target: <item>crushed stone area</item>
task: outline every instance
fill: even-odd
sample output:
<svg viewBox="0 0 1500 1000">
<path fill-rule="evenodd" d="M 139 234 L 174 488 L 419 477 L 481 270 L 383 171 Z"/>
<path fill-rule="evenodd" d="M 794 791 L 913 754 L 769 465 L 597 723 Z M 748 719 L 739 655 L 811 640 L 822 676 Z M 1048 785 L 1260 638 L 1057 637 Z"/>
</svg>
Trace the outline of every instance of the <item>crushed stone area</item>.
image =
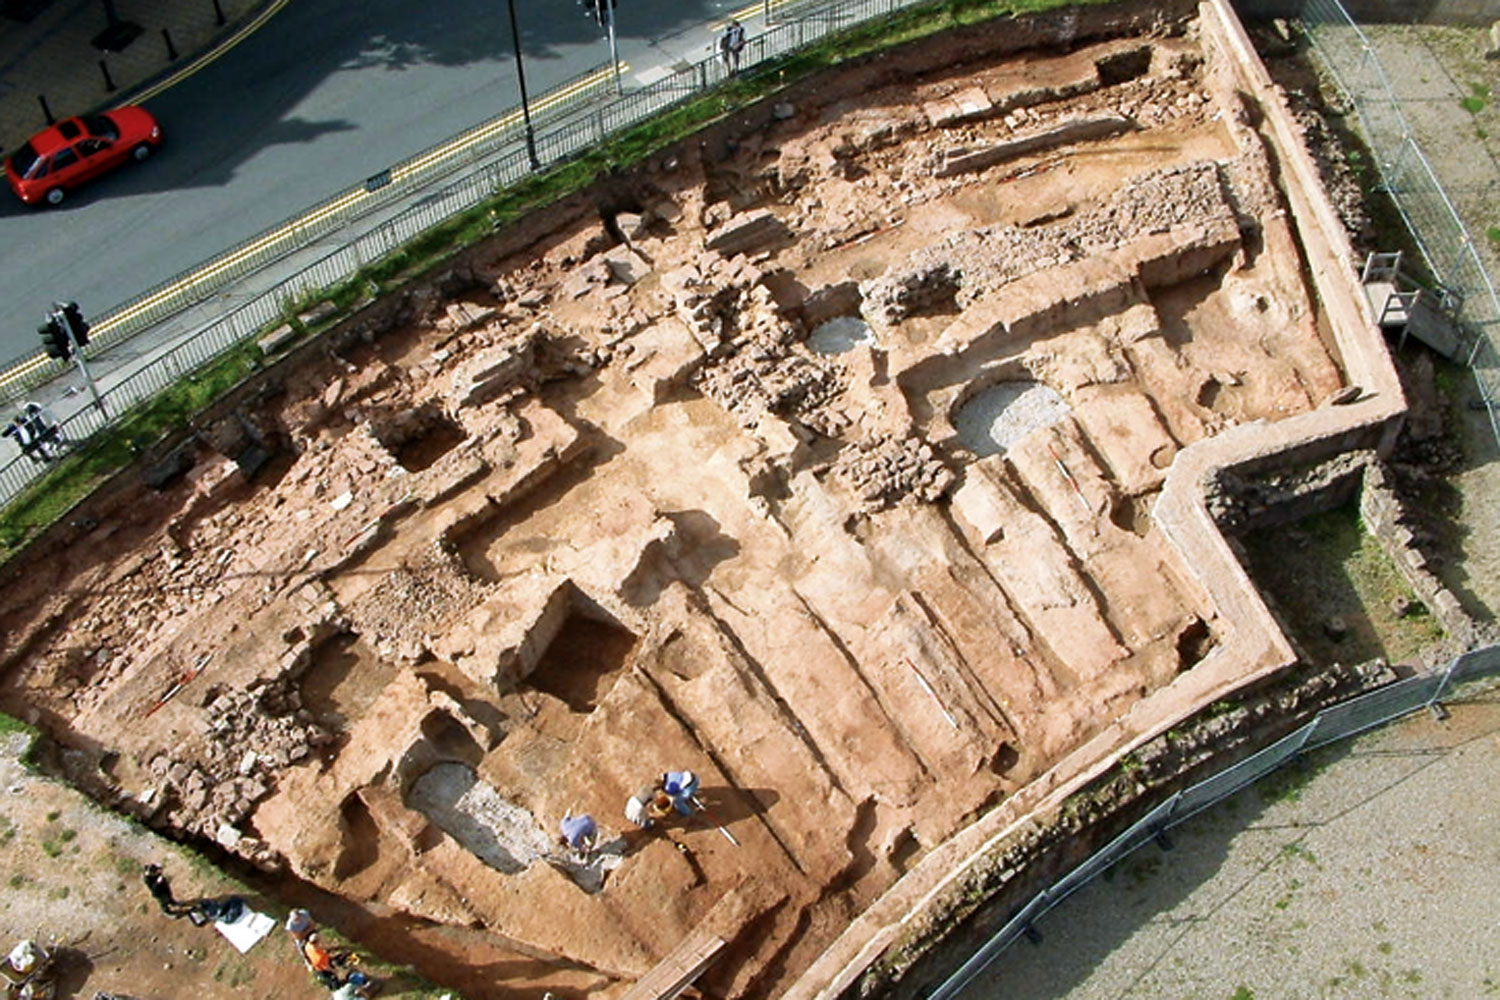
<svg viewBox="0 0 1500 1000">
<path fill-rule="evenodd" d="M 774 996 L 922 858 L 1137 706 L 1168 699 L 1235 624 L 1151 520 L 1152 505 L 1182 451 L 1231 433 L 1243 442 L 1300 416 L 1309 427 L 1346 378 L 1304 281 L 1305 261 L 1248 99 L 1185 5 L 1095 8 L 1083 21 L 1039 19 L 1004 53 L 991 32 L 935 41 L 752 110 L 501 235 L 423 286 L 382 302 L 278 369 L 183 446 L 184 460 L 89 505 L 4 582 L 1 708 L 43 726 L 63 748 L 69 777 L 97 800 L 177 837 L 214 846 L 276 881 L 347 902 L 371 937 L 390 943 L 414 926 L 425 936 L 399 956 L 473 1000 L 547 990 L 559 997 L 618 994 L 653 970 L 697 955 L 705 996 Z M 624 818 L 626 798 L 665 769 L 698 773 L 703 811 L 639 831 Z M 566 812 L 593 814 L 609 847 L 587 866 L 561 857 L 556 828 Z M 966 406 L 1010 398 L 1004 450 L 989 455 L 964 433 Z"/>
<path fill-rule="evenodd" d="M 964 991 L 966 997 L 1089 1000 L 1096 998 L 1220 996 L 1353 997 L 1481 997 L 1500 989 L 1500 950 L 1494 945 L 1492 900 L 1500 885 L 1493 862 L 1497 849 L 1494 802 L 1500 801 L 1500 701 L 1492 693 L 1449 706 L 1453 717 L 1440 724 L 1425 713 L 1310 756 L 1305 769 L 1285 768 L 1172 831 L 1170 852 L 1148 844 L 1039 921 L 1040 943 L 1019 942 Z"/>
</svg>

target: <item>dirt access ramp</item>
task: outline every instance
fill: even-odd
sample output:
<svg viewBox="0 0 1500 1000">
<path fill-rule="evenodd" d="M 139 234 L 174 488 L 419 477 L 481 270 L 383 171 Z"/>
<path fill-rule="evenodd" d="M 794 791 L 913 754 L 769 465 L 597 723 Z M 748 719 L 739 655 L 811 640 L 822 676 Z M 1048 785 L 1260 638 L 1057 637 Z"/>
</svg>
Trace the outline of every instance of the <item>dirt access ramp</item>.
<svg viewBox="0 0 1500 1000">
<path fill-rule="evenodd" d="M 964 30 L 852 66 L 753 109 L 479 248 L 429 285 L 377 304 L 243 394 L 147 486 L 105 496 L 17 564 L 5 586 L 5 703 L 75 750 L 72 777 L 102 801 L 263 868 L 285 887 L 312 886 L 391 920 L 380 940 L 399 952 L 402 921 L 478 930 L 490 947 L 523 956 L 506 982 L 480 975 L 474 945 L 411 947 L 405 958 L 478 998 L 528 987 L 581 996 L 693 976 L 710 996 L 832 992 L 890 939 L 881 936 L 980 844 L 1201 704 L 1292 663 L 1291 650 L 1202 503 L 1201 484 L 1218 467 L 1267 468 L 1390 443 L 1404 406 L 1383 345 L 1353 291 L 1349 253 L 1306 158 L 1226 7 L 1152 4 L 1083 8 Z M 626 797 L 666 769 L 698 773 L 707 812 L 638 832 L 620 815 Z M 607 846 L 585 863 L 561 853 L 553 834 L 566 811 L 598 817 Z"/>
</svg>

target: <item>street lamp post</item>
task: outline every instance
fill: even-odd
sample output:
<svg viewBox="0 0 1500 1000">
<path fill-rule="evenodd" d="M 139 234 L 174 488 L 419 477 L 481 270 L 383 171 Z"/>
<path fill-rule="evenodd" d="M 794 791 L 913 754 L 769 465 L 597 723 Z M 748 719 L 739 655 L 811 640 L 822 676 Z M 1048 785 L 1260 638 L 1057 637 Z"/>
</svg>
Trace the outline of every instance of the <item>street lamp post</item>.
<svg viewBox="0 0 1500 1000">
<path fill-rule="evenodd" d="M 623 92 L 621 79 L 620 64 L 616 42 L 614 7 L 614 0 L 598 0 L 601 16 L 606 19 L 616 94 L 620 96 Z"/>
<path fill-rule="evenodd" d="M 517 73 L 523 116 L 526 148 L 531 169 L 536 171 L 541 167 L 536 150 L 534 134 L 529 108 L 529 102 L 525 80 L 521 46 L 515 11 L 514 0 L 507 0 Z"/>
</svg>

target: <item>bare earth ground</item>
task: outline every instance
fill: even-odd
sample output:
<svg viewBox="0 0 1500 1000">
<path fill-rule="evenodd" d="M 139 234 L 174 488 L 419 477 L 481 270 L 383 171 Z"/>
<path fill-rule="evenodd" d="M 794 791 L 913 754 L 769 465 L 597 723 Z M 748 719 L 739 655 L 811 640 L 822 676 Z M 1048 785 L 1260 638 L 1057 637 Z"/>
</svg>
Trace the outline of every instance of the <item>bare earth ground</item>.
<svg viewBox="0 0 1500 1000">
<path fill-rule="evenodd" d="M 1247 608 L 1213 606 L 1244 574 L 1205 583 L 1152 524 L 1153 503 L 1180 453 L 1232 430 L 1241 442 L 1294 417 L 1300 429 L 1382 410 L 1397 394 L 1323 408 L 1345 381 L 1303 282 L 1304 264 L 1259 134 L 1225 66 L 1207 59 L 1191 22 L 1135 36 L 1076 39 L 1066 47 L 959 65 L 938 43 L 918 70 L 885 60 L 701 141 L 546 217 L 553 231 L 501 238 L 432 288 L 394 303 L 336 351 L 304 354 L 272 391 L 207 428 L 184 477 L 156 492 L 140 487 L 77 519 L 5 586 L 2 706 L 39 722 L 63 747 L 66 772 L 104 802 L 264 871 L 254 881 L 283 904 L 309 899 L 335 927 L 473 997 L 614 994 L 684 948 L 718 955 L 701 985 L 709 995 L 769 996 L 816 958 L 845 925 L 935 847 L 1127 711 L 1161 705 L 1232 657 Z M 643 835 L 622 821 L 624 798 L 669 766 L 702 774 L 709 813 Z M 548 843 L 564 811 L 590 810 L 615 840 L 585 871 Z M 959 414 L 988 392 L 1046 387 L 1064 405 L 996 407 L 988 436 Z M 813 335 L 823 321 L 858 316 L 872 326 L 870 341 L 827 354 Z M 236 464 L 263 444 L 281 453 L 250 483 Z M 210 977 L 192 991 L 208 998 L 264 989 Z M 33 812 L 14 821 L 34 839 L 53 833 Z M 67 900 L 51 882 L 29 907 Z"/>
<path fill-rule="evenodd" d="M 17 758 L 28 738 L 10 733 L 0 740 L 0 866 L 6 884 L 0 895 L 0 937 L 11 943 L 23 937 L 60 944 L 61 997 L 92 996 L 95 990 L 113 991 L 147 1000 L 165 1000 L 190 996 L 281 997 L 314 996 L 318 993 L 287 938 L 279 929 L 243 957 L 214 930 L 162 916 L 140 881 L 142 863 L 162 863 L 179 898 L 216 897 L 245 891 L 143 828 L 107 812 L 67 785 L 24 769 Z M 267 906 L 264 899 L 251 895 L 251 905 Z"/>
<path fill-rule="evenodd" d="M 1121 1000 L 1128 998 L 1223 1000 L 1396 998 L 1469 1000 L 1500 994 L 1500 938 L 1496 934 L 1494 901 L 1500 889 L 1500 700 L 1493 691 L 1452 706 L 1452 719 L 1438 724 L 1426 713 L 1309 756 L 1305 772 L 1294 767 L 1275 774 L 1172 831 L 1173 850 L 1148 845 L 1040 920 L 1041 944 L 1015 944 L 964 993 L 975 1000 Z"/>
</svg>

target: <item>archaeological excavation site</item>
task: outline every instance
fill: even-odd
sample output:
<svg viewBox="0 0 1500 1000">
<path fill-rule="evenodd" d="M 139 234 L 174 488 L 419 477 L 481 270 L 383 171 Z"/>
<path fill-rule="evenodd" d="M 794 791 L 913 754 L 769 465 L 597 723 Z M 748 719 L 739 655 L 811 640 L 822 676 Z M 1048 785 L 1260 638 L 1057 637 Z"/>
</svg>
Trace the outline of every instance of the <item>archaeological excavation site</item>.
<svg viewBox="0 0 1500 1000">
<path fill-rule="evenodd" d="M 1094 5 L 961 29 L 818 76 L 511 227 L 411 286 L 294 345 L 173 444 L 92 498 L 5 568 L 1 708 L 46 732 L 69 779 L 97 800 L 258 879 L 347 901 L 395 927 L 458 928 L 487 952 L 425 950 L 399 957 L 468 997 L 556 996 L 837 997 L 853 985 L 971 855 L 1014 823 L 1046 821 L 1067 794 L 1200 708 L 1289 670 L 1300 655 L 1242 565 L 1223 484 L 1389 450 L 1405 413 L 1401 386 L 1357 284 L 1350 248 L 1296 127 L 1226 3 Z M 703 809 L 640 829 L 623 812 L 631 793 L 668 770 L 695 772 Z M 602 844 L 586 858 L 561 849 L 557 825 L 568 812 L 596 818 Z"/>
</svg>

